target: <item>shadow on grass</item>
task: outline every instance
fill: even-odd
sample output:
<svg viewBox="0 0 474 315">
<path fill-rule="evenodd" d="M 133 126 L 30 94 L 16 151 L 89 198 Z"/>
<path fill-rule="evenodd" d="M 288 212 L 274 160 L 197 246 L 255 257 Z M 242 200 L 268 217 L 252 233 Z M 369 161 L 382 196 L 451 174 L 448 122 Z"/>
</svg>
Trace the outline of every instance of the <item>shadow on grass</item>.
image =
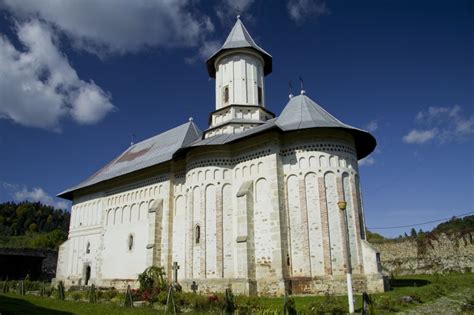
<svg viewBox="0 0 474 315">
<path fill-rule="evenodd" d="M 65 315 L 74 314 L 69 312 L 59 311 L 38 306 L 29 302 L 25 300 L 4 295 L 0 295 L 0 315 L 23 314 L 38 314 Z"/>
<path fill-rule="evenodd" d="M 432 283 L 430 281 L 421 279 L 391 279 L 390 282 L 391 287 L 395 287 L 399 288 L 404 287 L 420 287 L 425 286 Z"/>
</svg>

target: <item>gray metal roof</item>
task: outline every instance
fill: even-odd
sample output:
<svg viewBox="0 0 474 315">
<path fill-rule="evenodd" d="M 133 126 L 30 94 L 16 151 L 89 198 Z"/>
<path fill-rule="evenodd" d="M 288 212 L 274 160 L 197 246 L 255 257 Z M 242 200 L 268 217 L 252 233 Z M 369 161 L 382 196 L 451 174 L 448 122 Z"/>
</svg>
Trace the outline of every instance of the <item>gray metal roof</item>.
<svg viewBox="0 0 474 315">
<path fill-rule="evenodd" d="M 266 75 L 272 72 L 272 56 L 268 53 L 262 48 L 258 46 L 250 35 L 245 27 L 238 17 L 234 26 L 228 36 L 222 47 L 211 56 L 207 61 L 207 66 L 209 75 L 214 78 L 216 71 L 215 66 L 215 62 L 217 58 L 222 52 L 227 51 L 232 49 L 243 48 L 249 48 L 255 51 L 261 55 L 264 60 L 264 74 Z"/>
<path fill-rule="evenodd" d="M 293 131 L 305 129 L 317 129 L 321 128 L 345 130 L 354 137 L 358 159 L 364 158 L 374 150 L 376 145 L 376 141 L 374 137 L 366 131 L 348 125 L 340 121 L 326 111 L 307 96 L 303 94 L 291 98 L 281 113 L 279 117 L 269 120 L 258 126 L 237 134 L 224 134 L 196 141 L 189 146 L 194 147 L 212 145 L 221 145 L 233 142 L 270 129 L 276 129 L 282 131 Z"/>
<path fill-rule="evenodd" d="M 203 139 L 202 133 L 193 122 L 189 122 L 136 144 L 132 146 L 103 168 L 89 178 L 78 185 L 70 188 L 57 196 L 71 200 L 73 191 L 83 188 L 117 177 L 155 165 L 169 161 L 178 153 L 197 147 L 228 144 L 272 129 L 281 132 L 293 131 L 305 129 L 341 129 L 353 135 L 358 159 L 364 158 L 374 150 L 376 145 L 376 139 L 368 132 L 343 123 L 330 114 L 305 95 L 298 95 L 290 99 L 278 118 L 273 118 L 258 126 L 236 134 L 225 134 Z"/>
<path fill-rule="evenodd" d="M 72 191 L 79 189 L 123 175 L 158 164 L 171 160 L 175 152 L 179 149 L 187 146 L 198 139 L 201 139 L 202 133 L 193 121 L 186 123 L 131 146 L 120 155 L 104 167 L 83 182 L 60 193 L 58 196 L 70 199 Z"/>
<path fill-rule="evenodd" d="M 374 137 L 368 132 L 351 126 L 341 122 L 304 94 L 302 94 L 291 98 L 276 121 L 276 125 L 283 131 L 297 130 L 315 128 L 320 128 L 343 129 L 353 135 L 355 141 L 357 156 L 360 159 L 365 157 L 375 149 L 376 141 Z"/>
</svg>

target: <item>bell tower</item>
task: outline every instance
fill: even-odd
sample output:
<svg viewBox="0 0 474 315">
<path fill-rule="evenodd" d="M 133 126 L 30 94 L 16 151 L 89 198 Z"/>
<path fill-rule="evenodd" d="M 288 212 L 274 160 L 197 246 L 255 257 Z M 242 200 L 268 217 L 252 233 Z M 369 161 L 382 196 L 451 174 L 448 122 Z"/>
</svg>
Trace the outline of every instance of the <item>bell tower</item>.
<svg viewBox="0 0 474 315">
<path fill-rule="evenodd" d="M 257 126 L 274 117 L 273 113 L 265 109 L 265 92 L 264 77 L 272 72 L 272 57 L 255 43 L 238 16 L 237 20 L 222 47 L 207 60 L 207 68 L 210 77 L 215 78 L 216 103 L 216 110 L 211 113 L 209 119 L 209 127 L 205 132 L 205 139 L 217 135 L 238 133 Z"/>
</svg>

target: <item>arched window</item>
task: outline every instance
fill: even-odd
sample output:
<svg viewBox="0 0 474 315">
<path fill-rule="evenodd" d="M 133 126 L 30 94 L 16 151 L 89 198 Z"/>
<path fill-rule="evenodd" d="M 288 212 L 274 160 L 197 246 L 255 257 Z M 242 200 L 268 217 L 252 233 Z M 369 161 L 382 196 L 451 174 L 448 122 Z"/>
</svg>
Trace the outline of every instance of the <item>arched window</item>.
<svg viewBox="0 0 474 315">
<path fill-rule="evenodd" d="M 134 237 L 131 233 L 128 238 L 128 249 L 130 252 L 133 248 L 134 244 Z"/>
<path fill-rule="evenodd" d="M 86 254 L 89 254 L 90 252 L 90 242 L 88 242 L 86 248 Z"/>
<path fill-rule="evenodd" d="M 223 101 L 224 103 L 228 103 L 229 101 L 229 87 L 227 86 L 226 85 L 223 89 Z"/>
<path fill-rule="evenodd" d="M 195 228 L 195 243 L 198 244 L 200 243 L 200 237 L 201 235 L 200 226 L 198 223 Z"/>
</svg>

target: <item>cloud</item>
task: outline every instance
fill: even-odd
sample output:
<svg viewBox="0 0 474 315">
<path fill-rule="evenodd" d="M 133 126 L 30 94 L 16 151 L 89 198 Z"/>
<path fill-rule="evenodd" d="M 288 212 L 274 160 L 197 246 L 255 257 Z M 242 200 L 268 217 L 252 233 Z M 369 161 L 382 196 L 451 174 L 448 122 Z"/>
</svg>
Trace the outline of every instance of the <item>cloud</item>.
<svg viewBox="0 0 474 315">
<path fill-rule="evenodd" d="M 415 144 L 421 144 L 426 142 L 432 139 L 436 136 L 437 132 L 437 130 L 436 129 L 426 130 L 422 130 L 412 129 L 408 134 L 403 137 L 403 141 L 406 143 Z"/>
<path fill-rule="evenodd" d="M 474 116 L 462 114 L 462 107 L 458 105 L 456 105 L 449 107 L 429 107 L 427 110 L 421 111 L 416 115 L 415 120 L 416 127 L 409 131 L 402 139 L 405 143 L 414 144 L 421 144 L 433 140 L 437 141 L 438 143 L 461 142 L 471 138 L 474 134 Z"/>
<path fill-rule="evenodd" d="M 0 34 L 0 118 L 11 120 L 23 126 L 60 130 L 59 122 L 62 118 L 67 116 L 71 117 L 80 124 L 93 124 L 99 121 L 114 108 L 110 100 L 111 97 L 93 82 L 82 81 L 69 63 L 65 55 L 60 52 L 56 44 L 57 40 L 50 27 L 37 20 L 32 20 L 21 24 L 16 24 L 16 32 L 19 42 L 23 45 L 22 50 L 17 50 L 5 35 Z"/>
<path fill-rule="evenodd" d="M 54 198 L 48 194 L 41 188 L 37 187 L 30 190 L 28 190 L 25 186 L 21 187 L 20 186 L 7 183 L 3 183 L 3 187 L 10 193 L 15 200 L 20 202 L 23 201 L 39 202 L 46 205 L 54 207 L 60 209 L 68 209 L 69 205 L 66 201 L 58 200 Z"/>
<path fill-rule="evenodd" d="M 376 163 L 376 161 L 373 157 L 369 156 L 369 157 L 364 158 L 358 161 L 359 166 L 370 166 Z"/>
<path fill-rule="evenodd" d="M 205 41 L 200 47 L 197 55 L 185 58 L 185 62 L 189 64 L 193 64 L 198 61 L 202 61 L 206 60 L 221 47 L 222 43 L 217 41 Z"/>
<path fill-rule="evenodd" d="M 307 19 L 311 17 L 316 18 L 320 16 L 329 14 L 330 12 L 324 0 L 289 0 L 287 6 L 289 17 L 295 22 L 299 24 L 303 22 Z"/>
<path fill-rule="evenodd" d="M 79 1 L 35 0 L 3 0 L 4 6 L 18 19 L 25 19 L 38 18 L 46 22 L 69 37 L 77 48 L 103 56 L 111 53 L 122 54 L 132 52 L 136 52 L 149 47 L 194 47 L 208 34 L 213 31 L 214 27 L 209 17 L 199 12 L 193 0 L 162 0 L 158 1 L 140 0 L 83 0 Z"/>
<path fill-rule="evenodd" d="M 367 131 L 371 132 L 375 132 L 378 128 L 378 124 L 376 120 L 372 120 L 374 121 L 369 122 L 365 128 Z"/>
</svg>

